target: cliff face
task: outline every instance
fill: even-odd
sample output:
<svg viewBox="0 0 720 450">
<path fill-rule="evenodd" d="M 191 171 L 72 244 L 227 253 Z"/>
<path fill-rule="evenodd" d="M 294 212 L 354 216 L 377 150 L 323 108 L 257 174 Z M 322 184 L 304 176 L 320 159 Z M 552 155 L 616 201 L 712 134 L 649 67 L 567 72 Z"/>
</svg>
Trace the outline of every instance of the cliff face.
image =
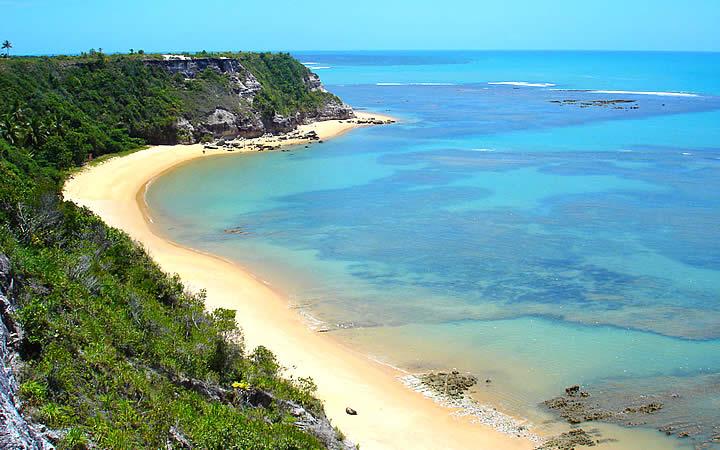
<svg viewBox="0 0 720 450">
<path fill-rule="evenodd" d="M 51 449 L 55 447 L 47 438 L 48 431 L 44 427 L 26 419 L 21 412 L 21 403 L 18 397 L 19 386 L 15 374 L 19 360 L 19 356 L 15 347 L 20 338 L 22 332 L 19 326 L 12 317 L 15 307 L 9 298 L 8 292 L 11 288 L 12 282 L 10 275 L 10 260 L 4 255 L 0 253 L 0 418 L 0 449 Z"/>
<path fill-rule="evenodd" d="M 348 119 L 354 117 L 353 109 L 325 90 L 318 76 L 303 67 L 299 76 L 296 71 L 291 73 L 296 77 L 296 90 L 317 94 L 314 103 L 284 114 L 262 108 L 257 100 L 258 96 L 266 95 L 270 88 L 262 83 L 249 67 L 245 67 L 240 60 L 231 58 L 188 58 L 184 59 L 149 60 L 145 61 L 146 65 L 164 70 L 174 75 L 183 77 L 190 87 L 184 92 L 186 109 L 176 123 L 179 142 L 188 143 L 197 142 L 203 138 L 240 137 L 256 137 L 268 133 L 275 134 L 291 131 L 299 125 L 321 120 Z M 207 86 L 208 70 L 222 77 L 214 80 L 212 88 Z M 205 79 L 205 89 L 192 88 L 192 82 Z"/>
</svg>

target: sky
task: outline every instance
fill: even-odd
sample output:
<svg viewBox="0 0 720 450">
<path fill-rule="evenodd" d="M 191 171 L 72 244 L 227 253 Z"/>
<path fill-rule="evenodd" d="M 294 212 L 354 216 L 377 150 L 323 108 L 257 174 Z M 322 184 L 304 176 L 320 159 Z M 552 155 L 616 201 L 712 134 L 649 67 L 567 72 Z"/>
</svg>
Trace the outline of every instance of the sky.
<svg viewBox="0 0 720 450">
<path fill-rule="evenodd" d="M 388 50 L 392 49 L 591 50 L 720 51 L 720 0 L 332 0 L 94 0 L 0 0 L 0 40 L 9 39 L 13 44 L 15 54 L 46 54 L 77 53 L 93 48 L 102 48 L 106 52 L 125 52 L 132 48 L 149 52 L 217 50 Z"/>
</svg>

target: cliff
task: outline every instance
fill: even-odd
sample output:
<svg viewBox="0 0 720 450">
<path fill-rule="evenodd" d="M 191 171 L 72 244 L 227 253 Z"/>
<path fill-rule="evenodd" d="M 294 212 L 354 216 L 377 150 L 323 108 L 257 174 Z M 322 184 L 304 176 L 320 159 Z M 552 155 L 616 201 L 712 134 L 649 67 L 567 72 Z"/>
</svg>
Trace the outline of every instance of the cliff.
<svg viewBox="0 0 720 450">
<path fill-rule="evenodd" d="M 290 62 L 295 70 L 285 72 L 282 82 L 292 84 L 293 95 L 307 96 L 311 101 L 293 108 L 277 108 L 262 103 L 275 87 L 271 77 L 266 77 L 262 83 L 252 71 L 260 72 L 261 68 L 256 64 L 244 65 L 241 58 L 214 57 L 212 58 L 155 59 L 145 60 L 146 65 L 163 70 L 182 79 L 180 90 L 185 110 L 175 123 L 179 142 L 191 143 L 209 137 L 257 137 L 267 133 L 276 134 L 291 131 L 301 124 L 322 120 L 347 119 L 354 117 L 353 109 L 325 90 L 318 76 L 294 60 Z M 280 64 L 274 61 L 268 65 Z"/>
<path fill-rule="evenodd" d="M 0 449 L 47 449 L 54 448 L 43 426 L 26 419 L 21 412 L 21 402 L 18 395 L 19 386 L 15 373 L 18 369 L 20 358 L 16 347 L 21 338 L 22 332 L 20 327 L 13 317 L 17 306 L 10 299 L 8 293 L 12 286 L 12 279 L 10 275 L 10 260 L 4 255 L 0 253 L 0 415 L 3 419 L 0 423 Z"/>
<path fill-rule="evenodd" d="M 165 59 L 160 55 L 106 55 L 96 52 L 79 56 L 10 58 L 0 60 L 0 127 L 1 137 L 10 144 L 30 147 L 38 158 L 62 170 L 80 164 L 92 157 L 135 148 L 139 145 L 191 143 L 227 137 L 255 137 L 268 133 L 276 134 L 292 130 L 301 124 L 320 120 L 352 118 L 352 108 L 324 89 L 317 75 L 286 53 L 231 53 L 216 55 L 185 56 Z"/>
</svg>

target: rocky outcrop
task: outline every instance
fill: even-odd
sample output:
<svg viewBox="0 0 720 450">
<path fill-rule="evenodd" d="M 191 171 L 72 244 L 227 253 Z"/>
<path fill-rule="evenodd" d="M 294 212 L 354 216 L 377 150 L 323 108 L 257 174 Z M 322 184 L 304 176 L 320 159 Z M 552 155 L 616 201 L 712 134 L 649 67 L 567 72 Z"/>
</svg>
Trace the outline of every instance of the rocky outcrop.
<svg viewBox="0 0 720 450">
<path fill-rule="evenodd" d="M 15 375 L 19 359 L 15 346 L 20 336 L 20 328 L 17 322 L 12 317 L 15 306 L 9 298 L 13 283 L 11 276 L 9 259 L 4 255 L 0 254 L 0 318 L 0 382 L 0 435 L 0 449 L 53 449 L 54 447 L 49 438 L 50 433 L 41 425 L 36 424 L 26 419 L 21 412 L 21 403 L 17 395 L 19 386 Z"/>
<path fill-rule="evenodd" d="M 307 87 L 312 91 L 321 91 L 326 92 L 318 75 L 313 72 L 308 71 L 308 75 L 305 82 Z"/>
<path fill-rule="evenodd" d="M 200 73 L 208 69 L 214 70 L 215 72 L 228 75 L 234 87 L 239 95 L 244 98 L 253 98 L 262 88 L 261 84 L 250 71 L 246 70 L 238 60 L 227 58 L 190 58 L 181 60 L 148 60 L 144 63 L 150 66 L 159 67 L 173 74 L 180 74 L 186 78 L 193 79 Z"/>
<path fill-rule="evenodd" d="M 217 107 L 207 118 L 203 124 L 203 128 L 211 132 L 216 137 L 234 136 L 238 135 L 239 129 L 237 124 L 239 119 L 238 115 L 226 110 Z"/>
<path fill-rule="evenodd" d="M 596 439 L 588 432 L 580 428 L 577 428 L 553 437 L 535 450 L 573 450 L 579 447 L 592 447 L 597 445 L 600 441 Z"/>
<path fill-rule="evenodd" d="M 150 60 L 144 61 L 147 65 L 165 70 L 174 75 L 178 74 L 187 79 L 194 79 L 204 71 L 209 69 L 227 76 L 229 83 L 223 96 L 226 100 L 228 95 L 235 100 L 222 102 L 196 114 L 188 114 L 178 119 L 175 125 L 178 143 L 193 143 L 209 136 L 213 138 L 257 137 L 267 133 L 275 134 L 286 133 L 296 129 L 298 125 L 327 120 L 343 120 L 353 118 L 354 114 L 352 108 L 333 96 L 328 94 L 322 105 L 307 111 L 303 110 L 287 116 L 276 114 L 270 117 L 262 115 L 253 105 L 253 101 L 263 87 L 251 71 L 244 67 L 240 61 L 232 58 L 187 58 L 182 59 Z M 302 80 L 305 89 L 311 92 L 327 92 L 316 74 L 307 70 Z M 202 102 L 209 101 L 211 96 L 206 96 Z"/>
<path fill-rule="evenodd" d="M 589 391 L 582 390 L 580 385 L 573 385 L 565 389 L 565 395 L 546 400 L 543 404 L 549 409 L 571 424 L 594 421 L 604 421 L 622 423 L 629 425 L 640 422 L 639 416 L 655 413 L 663 409 L 663 403 L 656 401 L 649 401 L 641 397 L 641 403 L 635 403 L 633 399 L 626 398 L 627 405 L 613 408 L 604 404 L 603 399 L 597 396 L 592 396 Z"/>
<path fill-rule="evenodd" d="M 470 388 L 477 384 L 477 379 L 474 375 L 468 374 L 462 374 L 456 370 L 449 372 L 431 372 L 420 376 L 420 380 L 426 385 L 441 394 L 450 398 L 458 399 L 463 397 Z"/>
</svg>

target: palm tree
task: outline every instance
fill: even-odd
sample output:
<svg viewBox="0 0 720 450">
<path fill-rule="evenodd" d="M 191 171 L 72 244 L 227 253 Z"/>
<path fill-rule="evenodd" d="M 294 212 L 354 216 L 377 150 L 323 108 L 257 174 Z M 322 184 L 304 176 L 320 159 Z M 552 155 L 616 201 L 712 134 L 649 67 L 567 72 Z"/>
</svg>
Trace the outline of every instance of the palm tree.
<svg viewBox="0 0 720 450">
<path fill-rule="evenodd" d="M 25 115 L 19 101 L 16 101 L 11 110 L 0 116 L 0 137 L 4 139 L 12 145 L 20 146 L 23 142 L 24 132 L 26 124 Z"/>
<path fill-rule="evenodd" d="M 49 135 L 48 130 L 45 124 L 38 116 L 33 116 L 27 124 L 26 132 L 24 137 L 25 145 L 29 147 L 38 147 L 45 143 L 46 140 Z"/>
<path fill-rule="evenodd" d="M 63 136 L 65 135 L 65 130 L 64 121 L 62 117 L 54 113 L 48 120 L 46 124 L 46 130 L 48 134 Z"/>
<path fill-rule="evenodd" d="M 11 42 L 9 40 L 5 40 L 2 44 L 2 49 L 6 51 L 6 57 L 9 57 L 10 49 L 13 47 Z"/>
<path fill-rule="evenodd" d="M 0 118 L 0 137 L 12 145 L 19 145 L 22 140 L 22 128 L 17 122 L 15 114 L 9 112 L 4 114 Z"/>
</svg>

